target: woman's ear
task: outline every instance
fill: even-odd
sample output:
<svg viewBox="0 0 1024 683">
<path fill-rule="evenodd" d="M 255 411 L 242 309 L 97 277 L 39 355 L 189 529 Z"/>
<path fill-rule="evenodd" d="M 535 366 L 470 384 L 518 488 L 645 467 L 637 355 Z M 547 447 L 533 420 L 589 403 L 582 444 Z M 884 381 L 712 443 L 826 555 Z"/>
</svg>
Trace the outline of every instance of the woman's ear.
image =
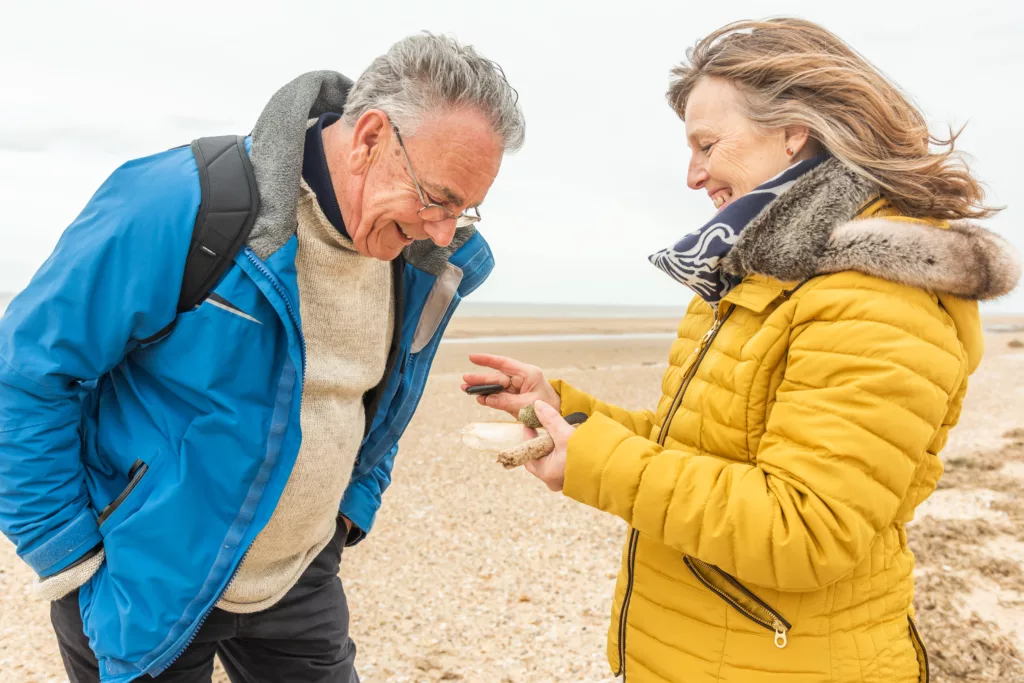
<svg viewBox="0 0 1024 683">
<path fill-rule="evenodd" d="M 792 161 L 800 158 L 801 152 L 804 151 L 810 138 L 810 132 L 808 127 L 800 125 L 795 126 L 788 126 L 785 130 L 785 135 L 786 153 Z"/>
<path fill-rule="evenodd" d="M 386 133 L 390 126 L 390 120 L 382 110 L 372 109 L 364 113 L 358 120 L 353 130 L 353 137 L 349 160 L 349 170 L 354 175 L 364 175 L 371 163 L 381 153 L 381 146 L 386 137 Z"/>
</svg>

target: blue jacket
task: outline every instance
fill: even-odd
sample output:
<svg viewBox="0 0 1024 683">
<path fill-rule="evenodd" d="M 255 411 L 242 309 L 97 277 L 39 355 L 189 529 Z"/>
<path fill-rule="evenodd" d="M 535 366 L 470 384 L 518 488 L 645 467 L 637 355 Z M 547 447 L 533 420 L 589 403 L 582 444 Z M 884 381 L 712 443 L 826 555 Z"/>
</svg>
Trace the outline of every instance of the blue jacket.
<svg viewBox="0 0 1024 683">
<path fill-rule="evenodd" d="M 61 572 L 102 542 L 106 561 L 79 593 L 84 627 L 106 683 L 123 683 L 144 674 L 158 675 L 187 647 L 277 504 L 299 450 L 304 351 L 296 274 L 295 204 L 306 120 L 327 110 L 340 111 L 350 83 L 338 74 L 322 71 L 297 78 L 276 94 L 252 132 L 250 151 L 260 191 L 261 209 L 250 240 L 214 292 L 218 305 L 209 302 L 174 316 L 184 264 L 201 193 L 195 160 L 188 146 L 128 162 L 111 175 L 62 237 L 50 257 L 0 320 L 0 528 L 41 578 Z M 416 244 L 400 260 L 400 327 L 392 353 L 340 512 L 368 533 L 390 478 L 399 440 L 417 405 L 443 331 L 460 300 L 481 284 L 494 265 L 484 238 L 471 230 L 460 230 L 451 248 Z"/>
</svg>

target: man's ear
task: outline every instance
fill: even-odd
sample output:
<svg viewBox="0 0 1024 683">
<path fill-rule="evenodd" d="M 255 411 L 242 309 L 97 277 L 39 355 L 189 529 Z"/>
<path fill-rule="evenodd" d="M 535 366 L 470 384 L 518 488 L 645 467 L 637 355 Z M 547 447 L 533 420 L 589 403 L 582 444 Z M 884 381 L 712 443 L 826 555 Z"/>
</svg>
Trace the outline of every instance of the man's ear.
<svg viewBox="0 0 1024 683">
<path fill-rule="evenodd" d="M 370 109 L 359 118 L 353 130 L 353 136 L 349 162 L 349 170 L 354 175 L 364 175 L 371 164 L 381 154 L 382 144 L 386 139 L 391 126 L 390 119 L 383 111 L 376 109 Z"/>
</svg>

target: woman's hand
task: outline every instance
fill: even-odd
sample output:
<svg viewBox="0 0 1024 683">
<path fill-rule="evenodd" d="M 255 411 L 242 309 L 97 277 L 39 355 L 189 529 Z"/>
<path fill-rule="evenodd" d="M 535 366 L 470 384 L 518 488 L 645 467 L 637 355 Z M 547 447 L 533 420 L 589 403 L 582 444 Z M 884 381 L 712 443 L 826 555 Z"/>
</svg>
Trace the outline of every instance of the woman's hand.
<svg viewBox="0 0 1024 683">
<path fill-rule="evenodd" d="M 542 458 L 526 462 L 524 466 L 526 470 L 543 481 L 551 491 L 561 491 L 564 485 L 568 441 L 573 433 L 575 428 L 562 418 L 560 412 L 542 401 L 537 401 L 534 405 L 538 419 L 551 437 L 555 446 L 552 453 Z M 535 430 L 530 430 L 532 436 L 536 435 Z"/>
<path fill-rule="evenodd" d="M 498 384 L 506 388 L 502 392 L 484 396 L 477 396 L 478 403 L 499 410 L 505 411 L 517 418 L 521 408 L 539 401 L 546 403 L 557 413 L 561 406 L 561 399 L 546 379 L 541 369 L 510 358 L 485 354 L 471 354 L 468 359 L 476 365 L 492 369 L 494 372 L 467 373 L 463 377 L 464 382 L 462 389 L 481 384 Z"/>
</svg>

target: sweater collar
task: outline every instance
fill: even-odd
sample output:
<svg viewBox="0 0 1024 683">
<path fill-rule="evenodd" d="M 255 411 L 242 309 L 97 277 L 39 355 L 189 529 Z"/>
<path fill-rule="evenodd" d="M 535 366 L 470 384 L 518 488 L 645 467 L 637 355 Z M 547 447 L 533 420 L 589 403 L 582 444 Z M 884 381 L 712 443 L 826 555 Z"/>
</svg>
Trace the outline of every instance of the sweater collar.
<svg viewBox="0 0 1024 683">
<path fill-rule="evenodd" d="M 317 121 L 307 129 L 303 160 L 302 177 L 316 196 L 319 206 L 333 227 L 343 235 L 348 236 L 332 181 L 323 143 L 323 129 L 338 121 L 342 115 L 332 112 L 328 112 L 321 115 Z"/>
</svg>

